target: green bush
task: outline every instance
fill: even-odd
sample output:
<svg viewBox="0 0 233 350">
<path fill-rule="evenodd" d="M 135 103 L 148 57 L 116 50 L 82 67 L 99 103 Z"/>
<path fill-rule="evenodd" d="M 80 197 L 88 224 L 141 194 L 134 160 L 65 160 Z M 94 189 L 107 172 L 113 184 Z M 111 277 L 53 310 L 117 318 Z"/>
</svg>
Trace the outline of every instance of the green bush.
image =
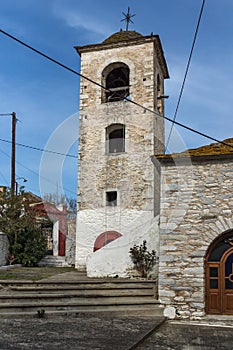
<svg viewBox="0 0 233 350">
<path fill-rule="evenodd" d="M 47 247 L 47 243 L 45 238 L 37 227 L 30 224 L 29 227 L 25 227 L 23 231 L 19 232 L 21 233 L 17 235 L 17 241 L 13 243 L 10 249 L 10 255 L 14 257 L 14 263 L 18 263 L 24 266 L 37 266 L 38 262 L 43 258 L 46 252 Z"/>
<path fill-rule="evenodd" d="M 147 244 L 146 240 L 145 239 L 141 245 L 135 245 L 131 248 L 130 249 L 129 253 L 132 261 L 134 265 L 134 268 L 140 272 L 142 277 L 147 277 L 148 273 L 157 262 L 158 261 L 158 257 L 155 250 L 153 250 L 150 252 L 148 251 Z"/>
<path fill-rule="evenodd" d="M 46 238 L 42 235 L 40 227 L 36 219 L 35 215 L 31 212 L 29 207 L 22 192 L 18 195 L 12 195 L 9 190 L 4 193 L 0 193 L 0 231 L 6 233 L 9 241 L 9 264 L 16 263 L 22 264 L 25 266 L 36 266 L 38 262 L 42 259 L 46 252 L 47 246 Z"/>
</svg>

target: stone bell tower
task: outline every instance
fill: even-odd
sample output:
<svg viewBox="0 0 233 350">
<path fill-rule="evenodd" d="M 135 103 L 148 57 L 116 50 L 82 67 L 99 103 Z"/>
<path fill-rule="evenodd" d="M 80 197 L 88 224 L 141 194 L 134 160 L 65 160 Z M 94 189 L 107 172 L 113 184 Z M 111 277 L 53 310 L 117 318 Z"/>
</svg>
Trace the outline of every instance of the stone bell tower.
<svg viewBox="0 0 233 350">
<path fill-rule="evenodd" d="M 128 245 L 127 249 L 139 240 L 143 239 L 150 228 L 151 223 L 156 214 L 155 194 L 156 190 L 154 168 L 150 158 L 154 153 L 164 153 L 164 121 L 162 117 L 164 112 L 164 79 L 169 78 L 167 67 L 160 40 L 158 35 L 144 36 L 134 31 L 120 31 L 107 38 L 102 43 L 75 47 L 81 58 L 81 74 L 91 80 L 81 78 L 80 87 L 80 110 L 78 168 L 78 202 L 76 256 L 76 267 L 80 269 L 85 268 L 95 258 L 95 275 L 107 273 L 102 266 L 102 261 L 109 265 L 109 269 L 114 269 L 110 262 L 109 251 L 114 257 L 114 251 L 118 249 L 117 255 L 122 262 L 123 251 L 119 247 Z M 146 108 L 157 112 L 159 114 L 150 113 Z M 90 80 L 94 81 L 105 88 L 93 84 Z M 123 271 L 122 265 L 117 271 Z"/>
</svg>

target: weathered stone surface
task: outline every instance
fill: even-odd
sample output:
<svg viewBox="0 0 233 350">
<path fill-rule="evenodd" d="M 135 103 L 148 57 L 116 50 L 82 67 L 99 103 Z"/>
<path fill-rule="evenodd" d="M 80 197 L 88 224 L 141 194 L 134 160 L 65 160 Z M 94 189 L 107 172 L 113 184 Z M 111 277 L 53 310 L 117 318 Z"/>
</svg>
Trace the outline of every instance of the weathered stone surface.
<svg viewBox="0 0 233 350">
<path fill-rule="evenodd" d="M 0 232 L 0 266 L 3 266 L 7 264 L 8 260 L 8 256 L 9 250 L 8 252 L 9 246 L 9 242 L 6 234 L 2 232 Z"/>
<path fill-rule="evenodd" d="M 217 350 L 221 349 L 224 350 L 228 350 L 232 348 L 232 327 L 223 326 L 217 326 L 213 323 L 214 324 L 200 324 L 200 322 L 185 322 L 181 323 L 174 321 L 162 325 L 159 329 L 152 333 L 152 334 L 149 338 L 144 340 L 137 348 L 139 350 L 166 350 L 170 349 L 177 350 L 184 350 L 188 349 L 197 350 Z M 199 313 L 195 316 L 201 316 Z"/>
<path fill-rule="evenodd" d="M 80 121 L 79 128 L 78 201 L 76 261 L 76 268 L 84 268 L 93 254 L 94 242 L 99 235 L 107 231 L 118 231 L 122 236 L 132 234 L 132 241 L 128 240 L 128 251 L 135 242 L 134 235 L 140 238 L 140 244 L 146 238 L 150 222 L 159 211 L 160 182 L 151 159 L 152 154 L 164 152 L 164 123 L 163 119 L 124 100 L 107 102 L 104 90 L 81 78 L 80 87 Z M 158 110 L 163 114 L 163 99 L 157 100 L 157 94 L 164 94 L 164 69 L 159 50 L 152 37 L 144 40 L 143 35 L 139 42 L 129 41 L 127 46 L 121 42 L 117 45 L 109 46 L 104 46 L 100 49 L 94 46 L 88 50 L 81 50 L 81 74 L 101 85 L 106 85 L 106 70 L 112 64 L 123 63 L 129 67 L 129 98 L 143 104 L 147 108 Z M 109 153 L 109 141 L 107 131 L 108 127 L 115 124 L 124 125 L 124 138 L 125 149 L 121 152 Z M 106 194 L 110 191 L 117 192 L 117 207 L 112 207 L 106 203 Z M 159 238 L 158 230 L 155 230 L 152 242 L 158 242 Z M 120 254 L 118 261 L 121 269 L 122 267 L 120 260 L 125 261 Z M 101 275 L 107 271 L 101 267 Z M 98 270 L 98 266 L 95 266 L 95 274 Z M 152 247 L 157 250 L 158 244 Z M 92 271 L 88 267 L 88 274 Z M 113 264 L 108 260 L 109 266 Z"/>
<path fill-rule="evenodd" d="M 124 350 L 132 347 L 155 328 L 163 321 L 163 317 L 143 318 L 132 318 L 128 317 L 122 318 L 83 317 L 60 317 L 49 319 L 17 319 L 13 320 L 3 319 L 0 320 L 0 332 L 1 336 L 0 343 L 0 350 L 6 350 L 10 349 L 19 350 L 24 350 L 45 349 L 56 350 L 61 349 L 72 350 L 76 349 L 83 350 L 99 349 L 104 350 Z"/>
<path fill-rule="evenodd" d="M 232 208 L 232 204 L 229 199 L 232 198 L 233 178 L 233 160 L 227 159 L 216 161 L 195 162 L 191 168 L 180 165 L 176 166 L 168 163 L 162 165 L 161 172 L 162 176 L 161 181 L 162 186 L 161 191 L 161 228 L 160 237 L 162 238 L 160 251 L 161 253 L 159 271 L 159 294 L 164 305 L 175 305 L 181 317 L 200 318 L 205 314 L 205 274 L 204 263 L 207 250 L 213 240 L 225 231 L 233 229 Z M 163 302 L 163 290 L 175 292 L 175 295 L 170 297 L 169 303 L 167 304 L 168 292 Z M 170 283 L 171 275 L 172 270 L 177 275 L 172 279 L 173 283 Z M 184 313 L 184 306 L 188 307 Z M 181 300 L 185 304 L 181 305 Z M 178 237 L 182 237 L 181 241 Z M 173 270 L 175 264 L 176 269 Z"/>
</svg>

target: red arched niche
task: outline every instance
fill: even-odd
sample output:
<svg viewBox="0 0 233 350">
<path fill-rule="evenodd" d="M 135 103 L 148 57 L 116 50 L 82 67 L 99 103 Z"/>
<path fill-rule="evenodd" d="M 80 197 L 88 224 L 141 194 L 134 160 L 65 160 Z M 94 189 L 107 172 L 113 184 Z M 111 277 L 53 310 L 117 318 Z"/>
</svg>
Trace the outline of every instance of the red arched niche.
<svg viewBox="0 0 233 350">
<path fill-rule="evenodd" d="M 111 242 L 116 239 L 122 236 L 119 232 L 115 231 L 107 231 L 102 233 L 96 238 L 93 250 L 94 252 Z"/>
</svg>

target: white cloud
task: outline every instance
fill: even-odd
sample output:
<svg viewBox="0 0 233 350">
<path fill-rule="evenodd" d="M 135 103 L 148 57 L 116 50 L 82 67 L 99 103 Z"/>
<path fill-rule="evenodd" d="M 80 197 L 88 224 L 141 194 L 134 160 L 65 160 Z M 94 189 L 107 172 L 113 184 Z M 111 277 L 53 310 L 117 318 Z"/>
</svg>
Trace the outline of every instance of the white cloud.
<svg viewBox="0 0 233 350">
<path fill-rule="evenodd" d="M 232 137 L 232 117 L 231 104 L 233 85 L 233 81 L 229 79 L 229 75 L 231 56 L 223 57 L 219 55 L 212 60 L 208 59 L 202 60 L 199 58 L 192 61 L 181 100 L 176 120 L 192 128 L 200 131 L 217 139 L 222 140 L 228 137 Z M 166 94 L 171 96 L 166 102 L 166 115 L 172 119 L 173 117 L 184 76 L 186 64 L 186 60 L 182 56 L 176 57 L 173 56 L 169 63 L 170 73 L 170 80 L 166 82 Z M 201 145 L 213 142 L 196 134 L 179 127 L 178 130 L 185 141 L 188 148 L 198 147 Z M 167 131 L 167 136 L 170 129 L 170 123 L 168 123 Z M 174 146 L 173 135 L 170 145 Z M 215 60 L 222 63 L 217 66 Z M 177 151 L 177 146 L 171 151 Z"/>
<path fill-rule="evenodd" d="M 73 12 L 72 10 L 68 10 L 64 8 L 60 8 L 56 6 L 56 8 L 54 8 L 54 14 L 59 18 L 60 18 L 65 21 L 66 25 L 73 28 L 80 28 L 86 30 L 84 31 L 92 32 L 98 34 L 102 36 L 106 36 L 106 33 L 111 32 L 110 28 L 105 24 L 107 23 L 101 23 L 100 18 L 94 17 L 89 14 L 88 15 L 81 12 Z"/>
<path fill-rule="evenodd" d="M 227 65 L 226 68 L 222 67 L 216 72 L 216 64 L 207 63 L 193 62 L 188 73 L 182 98 L 181 105 L 185 104 L 189 104 L 193 106 L 196 106 L 203 111 L 209 110 L 210 112 L 219 113 L 229 113 L 230 104 L 233 87 L 233 83 L 229 77 L 229 69 Z M 166 92 L 172 97 L 177 99 L 180 91 L 184 76 L 184 60 L 180 59 L 178 60 L 174 59 L 170 67 L 171 80 L 166 83 Z"/>
</svg>

